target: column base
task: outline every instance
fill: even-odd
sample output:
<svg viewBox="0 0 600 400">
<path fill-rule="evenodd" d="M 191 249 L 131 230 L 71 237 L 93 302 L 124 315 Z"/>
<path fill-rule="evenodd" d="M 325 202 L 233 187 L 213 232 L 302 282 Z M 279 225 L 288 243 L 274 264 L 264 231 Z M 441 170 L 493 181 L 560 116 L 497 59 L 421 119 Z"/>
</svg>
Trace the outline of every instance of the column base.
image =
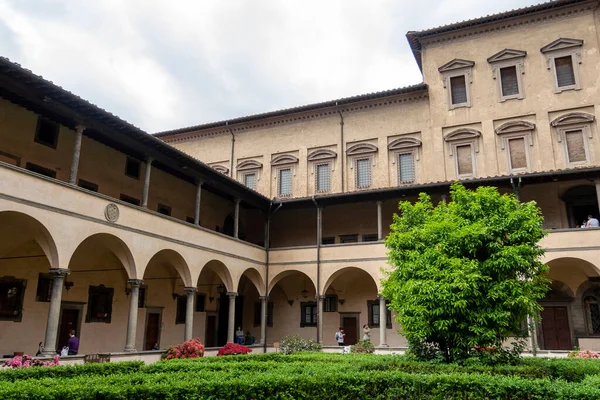
<svg viewBox="0 0 600 400">
<path fill-rule="evenodd" d="M 126 346 L 123 351 L 126 352 L 137 352 L 137 350 L 133 347 L 128 347 Z"/>
<path fill-rule="evenodd" d="M 390 347 L 386 344 L 381 344 L 376 347 L 378 348 L 388 348 Z"/>
<path fill-rule="evenodd" d="M 57 355 L 59 355 L 60 354 L 55 351 L 47 351 L 45 350 L 41 352 L 40 357 L 47 357 L 52 358 Z"/>
</svg>

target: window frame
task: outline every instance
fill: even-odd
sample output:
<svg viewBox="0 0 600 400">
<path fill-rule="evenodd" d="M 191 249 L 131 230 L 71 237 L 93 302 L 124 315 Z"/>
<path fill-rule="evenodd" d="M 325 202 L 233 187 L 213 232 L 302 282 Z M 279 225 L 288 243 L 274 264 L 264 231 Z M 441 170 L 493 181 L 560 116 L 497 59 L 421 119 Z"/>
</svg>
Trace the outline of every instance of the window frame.
<svg viewBox="0 0 600 400">
<path fill-rule="evenodd" d="M 326 237 L 322 237 L 322 245 L 330 245 L 335 244 L 335 236 L 330 236 Z M 326 242 L 332 242 L 330 243 L 324 243 Z"/>
<path fill-rule="evenodd" d="M 488 63 L 491 65 L 493 78 L 496 82 L 496 86 L 498 95 L 498 101 L 503 102 L 514 99 L 518 99 L 520 100 L 525 98 L 523 79 L 522 77 L 525 73 L 524 60 L 528 52 L 524 51 L 511 49 L 505 49 L 497 53 L 487 59 Z M 501 69 L 510 67 L 515 67 L 515 69 L 517 80 L 518 93 L 511 95 L 503 95 L 502 84 Z"/>
<path fill-rule="evenodd" d="M 335 160 L 338 154 L 334 151 L 329 149 L 317 149 L 309 153 L 307 160 L 311 165 L 309 167 L 312 175 L 314 175 L 313 187 L 313 193 L 330 193 L 332 190 L 333 181 L 332 176 L 335 169 Z M 318 167 L 322 165 L 328 165 L 328 190 L 318 190 Z"/>
<path fill-rule="evenodd" d="M 317 302 L 313 301 L 300 302 L 300 313 L 301 311 L 300 320 L 300 328 L 307 327 L 317 327 L 318 321 L 318 309 Z M 304 318 L 306 315 L 306 310 L 309 306 L 312 312 L 311 313 L 311 322 L 307 323 Z"/>
<path fill-rule="evenodd" d="M 170 216 L 172 216 L 172 207 L 164 204 L 162 203 L 158 203 L 157 206 L 157 212 L 163 215 Z M 161 211 L 161 209 L 165 211 L 166 212 Z"/>
<path fill-rule="evenodd" d="M 373 307 L 380 308 L 380 300 L 368 300 L 367 303 L 368 317 L 368 321 L 369 327 L 374 328 L 380 328 L 380 322 L 374 323 L 373 318 L 374 313 L 373 312 Z M 392 321 L 391 310 L 387 306 L 389 303 L 388 299 L 385 302 L 386 305 L 386 329 L 392 329 Z M 379 317 L 381 314 L 381 310 L 379 310 Z"/>
<path fill-rule="evenodd" d="M 294 193 L 294 178 L 296 175 L 296 171 L 299 160 L 298 158 L 292 154 L 286 153 L 272 157 L 271 166 L 274 171 L 273 178 L 276 184 L 275 191 L 278 197 L 283 198 L 288 198 L 293 197 Z M 281 171 L 286 169 L 290 169 L 290 194 L 281 195 L 281 187 L 280 180 Z"/>
<path fill-rule="evenodd" d="M 593 138 L 593 128 L 595 119 L 595 115 L 582 112 L 571 112 L 562 115 L 554 119 L 551 124 L 556 130 L 558 143 L 561 144 L 564 160 L 566 166 L 573 166 L 588 165 L 593 163 L 590 140 Z M 566 139 L 566 132 L 581 130 L 582 132 L 586 161 L 572 162 L 569 161 L 568 151 Z"/>
<path fill-rule="evenodd" d="M 449 156 L 454 158 L 454 172 L 457 179 L 473 178 L 478 176 L 477 169 L 477 154 L 479 151 L 479 139 L 481 135 L 481 132 L 472 128 L 459 128 L 445 135 L 444 134 L 444 139 L 448 144 Z M 466 145 L 471 146 L 471 151 L 472 173 L 468 174 L 459 174 L 459 170 L 457 152 L 457 147 L 464 146 Z"/>
<path fill-rule="evenodd" d="M 241 174 L 242 176 L 242 183 L 247 187 L 252 190 L 256 191 L 257 189 L 258 175 L 258 171 L 249 171 Z M 248 176 L 254 176 L 254 187 L 249 186 L 247 180 Z"/>
<path fill-rule="evenodd" d="M 338 296 L 335 294 L 325 294 L 323 298 L 323 311 L 324 313 L 329 312 L 338 312 Z M 329 307 L 326 306 L 329 305 Z"/>
<path fill-rule="evenodd" d="M 261 172 L 263 167 L 262 163 L 253 159 L 248 159 L 241 161 L 237 164 L 236 169 L 238 176 L 238 180 L 244 185 L 252 190 L 256 191 L 261 177 Z M 246 177 L 255 174 L 255 184 L 254 188 L 249 187 L 246 182 Z"/>
<path fill-rule="evenodd" d="M 355 190 L 367 190 L 373 186 L 373 168 L 374 164 L 373 160 L 373 156 L 369 155 L 359 156 L 354 157 L 353 162 L 353 166 L 355 171 L 354 175 L 355 181 L 354 180 L 355 186 Z M 359 186 L 359 175 L 358 162 L 360 161 L 368 161 L 367 165 L 369 166 L 369 181 L 368 185 L 364 186 Z"/>
<path fill-rule="evenodd" d="M 472 70 L 475 63 L 473 61 L 460 59 L 455 59 L 438 68 L 438 70 L 442 75 L 443 86 L 446 91 L 446 97 L 449 110 L 465 107 L 469 109 L 472 105 L 472 96 L 471 92 L 472 78 Z M 452 101 L 452 93 L 451 78 L 464 76 L 466 96 L 466 102 L 454 104 Z"/>
<path fill-rule="evenodd" d="M 340 244 L 354 243 L 358 243 L 359 241 L 359 237 L 358 233 L 354 234 L 347 234 L 339 235 L 340 240 Z"/>
<path fill-rule="evenodd" d="M 49 147 L 53 149 L 57 149 L 60 131 L 60 125 L 57 123 L 47 118 L 40 116 L 38 116 L 34 138 L 34 142 Z M 54 131 L 54 136 L 52 142 L 48 142 L 41 140 L 39 135 L 43 123 L 48 123 L 53 125 Z"/>
<path fill-rule="evenodd" d="M 88 288 L 88 297 L 86 317 L 85 322 L 88 323 L 111 323 L 113 309 L 114 295 L 114 288 L 107 287 L 102 284 L 96 286 L 90 285 Z M 96 306 L 94 297 L 100 295 L 104 295 L 108 296 L 110 300 L 108 308 L 107 316 L 103 317 L 98 317 L 97 315 L 93 315 L 95 305 Z"/>
<path fill-rule="evenodd" d="M 362 242 L 375 242 L 379 241 L 377 233 L 373 233 L 369 234 L 362 234 Z"/>
<path fill-rule="evenodd" d="M 333 169 L 332 162 L 328 161 L 322 162 L 315 162 L 313 166 L 313 171 L 315 178 L 314 185 L 314 192 L 320 194 L 327 193 L 331 192 L 332 181 L 331 177 Z M 323 166 L 327 168 L 327 189 L 323 190 L 319 190 L 319 175 L 318 171 L 320 166 Z"/>
<path fill-rule="evenodd" d="M 45 167 L 35 163 L 30 162 L 26 162 L 25 169 L 33 173 L 47 177 L 47 178 L 56 179 L 57 171 L 50 168 Z"/>
<path fill-rule="evenodd" d="M 141 161 L 129 156 L 126 156 L 125 166 L 124 171 L 125 176 L 129 177 L 133 179 L 140 180 L 141 174 Z M 129 174 L 129 168 L 130 163 L 136 163 L 137 165 L 137 173 L 136 175 L 132 174 Z"/>
<path fill-rule="evenodd" d="M 98 192 L 98 188 L 99 190 L 98 184 L 80 178 L 78 181 L 77 186 L 83 189 L 94 192 Z"/>
<path fill-rule="evenodd" d="M 532 133 L 536 126 L 535 124 L 528 121 L 518 120 L 505 122 L 494 130 L 501 140 L 501 150 L 506 153 L 507 172 L 512 173 L 519 173 L 531 171 L 532 159 L 531 149 L 533 146 L 533 142 Z M 526 168 L 512 168 L 510 149 L 510 140 L 514 139 L 523 139 L 525 143 L 526 164 Z"/>
<path fill-rule="evenodd" d="M 138 298 L 138 308 L 147 308 L 147 289 L 148 289 L 147 285 L 143 284 L 142 283 L 139 287 Z"/>
<path fill-rule="evenodd" d="M 397 185 L 400 186 L 415 184 L 417 180 L 416 162 L 418 158 L 417 155 L 417 149 L 410 150 L 406 150 L 402 151 L 399 150 L 394 152 L 394 157 L 393 164 L 397 164 L 395 169 L 397 177 Z M 400 160 L 400 155 L 411 155 L 412 159 L 413 179 L 409 181 L 401 181 Z"/>
<path fill-rule="evenodd" d="M 582 301 L 584 310 L 587 334 L 591 336 L 600 336 L 600 328 L 595 333 L 594 328 L 594 323 L 599 324 L 600 326 L 600 321 L 594 321 L 593 315 L 592 315 L 590 306 L 592 303 L 595 304 L 600 308 L 600 302 L 597 296 L 588 292 L 582 296 Z"/>
<path fill-rule="evenodd" d="M 553 89 L 553 93 L 559 93 L 571 90 L 582 90 L 581 72 L 583 40 L 564 38 L 560 38 L 541 48 L 540 51 L 546 56 L 546 64 L 547 70 L 551 71 L 552 75 Z M 575 83 L 567 86 L 558 86 L 558 78 L 556 69 L 555 60 L 557 58 L 568 57 L 566 56 L 571 56 L 571 62 Z"/>
<path fill-rule="evenodd" d="M 293 196 L 293 190 L 294 186 L 293 181 L 293 177 L 294 175 L 292 166 L 284 166 L 276 168 L 277 192 L 278 197 L 283 198 L 288 198 Z M 281 184 L 281 172 L 289 169 L 290 173 L 290 184 L 289 193 L 285 194 L 281 194 L 282 189 Z"/>
</svg>

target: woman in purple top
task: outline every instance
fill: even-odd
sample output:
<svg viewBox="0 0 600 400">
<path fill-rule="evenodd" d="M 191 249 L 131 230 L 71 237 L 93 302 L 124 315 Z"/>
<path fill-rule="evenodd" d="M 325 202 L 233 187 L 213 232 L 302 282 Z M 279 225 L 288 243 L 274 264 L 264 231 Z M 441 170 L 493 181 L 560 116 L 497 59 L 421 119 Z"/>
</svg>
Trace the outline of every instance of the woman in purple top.
<svg viewBox="0 0 600 400">
<path fill-rule="evenodd" d="M 75 335 L 75 331 L 70 329 L 69 334 L 69 339 L 67 343 L 68 351 L 68 355 L 76 355 L 78 354 L 79 344 L 79 340 Z"/>
</svg>

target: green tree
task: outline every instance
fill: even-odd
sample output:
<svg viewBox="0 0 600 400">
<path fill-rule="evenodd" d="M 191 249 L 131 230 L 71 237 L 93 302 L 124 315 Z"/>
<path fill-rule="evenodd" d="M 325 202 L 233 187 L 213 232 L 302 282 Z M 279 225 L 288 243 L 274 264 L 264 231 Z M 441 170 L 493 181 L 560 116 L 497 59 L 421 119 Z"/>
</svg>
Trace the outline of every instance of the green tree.
<svg viewBox="0 0 600 400">
<path fill-rule="evenodd" d="M 426 354 L 441 354 L 447 363 L 467 359 L 475 346 L 501 346 L 506 338 L 522 331 L 522 325 L 528 315 L 537 315 L 541 309 L 538 302 L 548 290 L 547 267 L 539 261 L 544 251 L 538 244 L 545 234 L 541 213 L 535 202 L 521 203 L 511 194 L 501 195 L 495 187 L 479 187 L 474 191 L 466 189 L 461 183 L 451 185 L 451 201 L 434 206 L 427 194 L 421 193 L 415 205 L 405 200 L 399 204 L 400 215 L 394 215 L 391 232 L 386 241 L 391 268 L 387 277 L 383 282 L 383 295 L 390 300 L 390 307 L 397 312 L 396 318 L 414 354 L 426 358 Z"/>
</svg>

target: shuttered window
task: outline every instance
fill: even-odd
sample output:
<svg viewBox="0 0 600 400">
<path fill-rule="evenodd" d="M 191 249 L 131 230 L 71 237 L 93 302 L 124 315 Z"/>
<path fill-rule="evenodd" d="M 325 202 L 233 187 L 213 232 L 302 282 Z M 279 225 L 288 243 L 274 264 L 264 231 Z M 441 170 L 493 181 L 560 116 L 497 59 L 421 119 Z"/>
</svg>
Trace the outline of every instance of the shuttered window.
<svg viewBox="0 0 600 400">
<path fill-rule="evenodd" d="M 399 184 L 410 183 L 414 182 L 415 178 L 414 163 L 414 159 L 412 151 L 411 153 L 403 153 L 398 155 L 398 170 Z"/>
<path fill-rule="evenodd" d="M 367 188 L 371 186 L 371 161 L 369 157 L 364 159 L 360 159 L 356 160 L 356 188 Z"/>
<path fill-rule="evenodd" d="M 467 103 L 467 97 L 466 84 L 465 75 L 460 75 L 462 76 L 458 76 L 450 78 L 451 94 L 452 104 L 457 105 L 455 104 L 460 104 Z"/>
<path fill-rule="evenodd" d="M 253 190 L 257 189 L 256 188 L 256 173 L 252 173 L 244 175 L 244 184 L 249 188 Z"/>
<path fill-rule="evenodd" d="M 586 160 L 585 147 L 583 134 L 583 130 L 574 130 L 565 132 L 565 137 L 567 149 L 568 159 L 570 163 L 579 162 L 585 162 Z"/>
<path fill-rule="evenodd" d="M 508 67 L 502 68 L 500 70 L 502 93 L 503 96 L 510 96 L 519 94 L 519 90 L 518 83 L 516 66 L 512 66 Z"/>
<path fill-rule="evenodd" d="M 329 164 L 317 164 L 316 167 L 316 191 L 320 193 L 326 192 L 330 192 L 330 169 Z"/>
<path fill-rule="evenodd" d="M 471 145 L 464 145 L 456 146 L 456 158 L 458 175 L 462 176 L 463 175 L 469 175 L 473 174 L 473 167 L 472 152 Z"/>
<path fill-rule="evenodd" d="M 575 85 L 575 79 L 572 60 L 572 56 L 568 56 L 560 57 L 554 59 L 556 71 L 557 79 L 557 83 L 558 87 L 563 87 L 568 86 Z"/>
<path fill-rule="evenodd" d="M 291 196 L 292 193 L 291 168 L 287 168 L 279 170 L 279 181 L 278 188 L 279 196 L 285 197 L 286 196 Z"/>
<path fill-rule="evenodd" d="M 527 161 L 525 139 L 523 138 L 515 138 L 513 139 L 509 139 L 508 143 L 510 164 L 511 169 L 527 169 Z"/>
</svg>

